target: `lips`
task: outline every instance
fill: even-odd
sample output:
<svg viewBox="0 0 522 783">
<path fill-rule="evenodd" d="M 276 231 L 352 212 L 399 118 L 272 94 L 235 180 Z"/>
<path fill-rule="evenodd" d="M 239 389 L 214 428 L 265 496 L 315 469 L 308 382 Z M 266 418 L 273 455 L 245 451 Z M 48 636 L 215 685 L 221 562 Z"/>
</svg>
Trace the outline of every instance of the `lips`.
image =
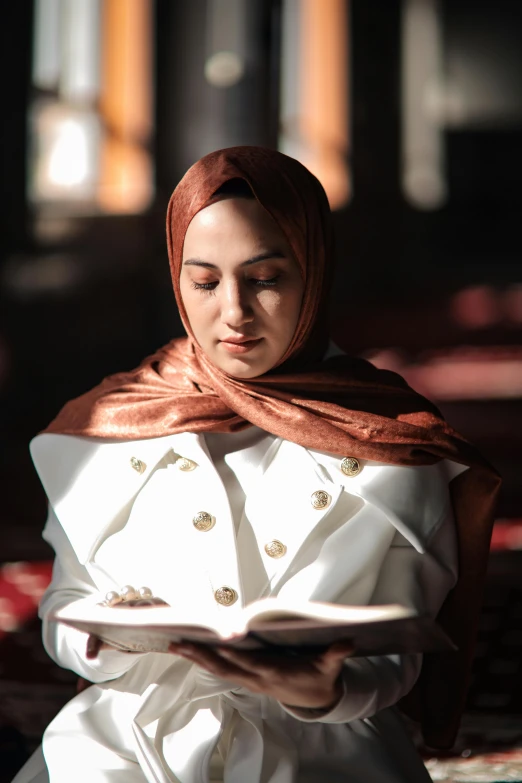
<svg viewBox="0 0 522 783">
<path fill-rule="evenodd" d="M 256 341 L 261 338 L 254 338 L 243 336 L 232 336 L 221 339 L 221 342 L 224 342 L 234 344 L 242 344 L 250 342 Z"/>
<path fill-rule="evenodd" d="M 253 349 L 261 342 L 263 338 L 230 337 L 220 341 L 220 343 L 227 352 L 237 354 L 245 353 Z"/>
</svg>

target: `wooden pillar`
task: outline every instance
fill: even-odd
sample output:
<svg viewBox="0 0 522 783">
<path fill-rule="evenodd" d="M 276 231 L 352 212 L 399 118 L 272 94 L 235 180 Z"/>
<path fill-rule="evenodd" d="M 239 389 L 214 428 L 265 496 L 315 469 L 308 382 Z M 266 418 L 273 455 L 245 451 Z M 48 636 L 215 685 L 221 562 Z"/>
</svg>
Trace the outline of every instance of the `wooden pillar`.
<svg viewBox="0 0 522 783">
<path fill-rule="evenodd" d="M 325 187 L 332 209 L 339 209 L 349 200 L 351 188 L 347 157 L 349 150 L 349 99 L 348 5 L 347 0 L 302 0 L 302 37 L 301 54 L 302 68 L 301 99 L 302 111 L 300 122 L 304 144 L 308 154 L 306 163 Z"/>
<path fill-rule="evenodd" d="M 111 213 L 142 212 L 149 204 L 153 195 L 152 163 L 150 153 L 150 140 L 153 122 L 152 35 L 153 25 L 153 0 L 102 0 L 102 60 L 100 105 L 105 134 L 102 143 L 99 192 L 98 200 L 102 209 Z"/>
</svg>

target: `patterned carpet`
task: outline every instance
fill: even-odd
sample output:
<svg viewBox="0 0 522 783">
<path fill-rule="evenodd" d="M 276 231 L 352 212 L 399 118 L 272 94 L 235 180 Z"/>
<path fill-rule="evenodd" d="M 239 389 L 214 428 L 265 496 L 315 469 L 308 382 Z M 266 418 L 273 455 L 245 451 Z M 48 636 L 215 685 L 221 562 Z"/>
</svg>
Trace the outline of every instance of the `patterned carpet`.
<svg viewBox="0 0 522 783">
<path fill-rule="evenodd" d="M 468 712 L 464 716 L 456 745 L 451 755 L 435 757 L 424 751 L 425 762 L 432 779 L 438 783 L 503 783 L 509 781 L 522 782 L 522 715 L 497 715 L 480 712 L 476 713 Z"/>
<path fill-rule="evenodd" d="M 522 590 L 494 585 L 487 593 L 469 703 L 454 752 L 450 755 L 434 757 L 424 749 L 423 754 L 429 771 L 435 783 L 522 783 Z M 0 783 L 9 783 L 16 772 L 39 742 L 44 728 L 58 711 L 75 693 L 77 676 L 58 667 L 48 658 L 41 644 L 40 623 L 36 615 L 38 601 L 50 578 L 51 566 L 49 562 L 3 564 L 0 572 Z"/>
</svg>

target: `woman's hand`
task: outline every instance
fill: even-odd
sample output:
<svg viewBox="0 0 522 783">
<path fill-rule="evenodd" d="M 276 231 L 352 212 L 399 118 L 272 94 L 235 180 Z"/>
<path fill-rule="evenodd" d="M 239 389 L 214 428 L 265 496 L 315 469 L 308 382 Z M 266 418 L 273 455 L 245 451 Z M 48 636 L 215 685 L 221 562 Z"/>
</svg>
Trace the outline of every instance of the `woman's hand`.
<svg viewBox="0 0 522 783">
<path fill-rule="evenodd" d="M 110 649 L 122 651 L 121 649 L 103 641 L 91 633 L 88 637 L 86 647 L 86 659 L 93 660 L 97 658 L 100 651 Z M 163 599 L 151 596 L 146 598 L 135 598 L 121 601 L 117 604 L 118 609 L 130 607 L 166 606 L 168 605 Z"/>
<path fill-rule="evenodd" d="M 169 652 L 179 655 L 193 662 L 216 676 L 245 688 L 254 693 L 264 694 L 290 707 L 327 710 L 334 707 L 342 696 L 342 684 L 340 676 L 344 659 L 353 653 L 353 645 L 348 641 L 334 643 L 320 654 L 306 654 L 290 656 L 269 651 L 240 651 L 221 646 L 213 649 L 203 645 L 184 643 L 172 643 L 169 647 Z"/>
<path fill-rule="evenodd" d="M 89 660 L 93 660 L 97 658 L 100 651 L 108 649 L 117 649 L 109 644 L 103 641 L 98 637 L 92 634 L 88 636 L 86 647 L 86 658 Z"/>
</svg>

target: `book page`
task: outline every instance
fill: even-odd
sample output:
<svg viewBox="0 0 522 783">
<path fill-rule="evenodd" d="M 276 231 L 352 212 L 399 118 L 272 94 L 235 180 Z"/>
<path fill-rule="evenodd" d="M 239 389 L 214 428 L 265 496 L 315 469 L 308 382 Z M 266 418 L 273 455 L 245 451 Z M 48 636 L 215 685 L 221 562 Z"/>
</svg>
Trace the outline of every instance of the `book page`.
<svg viewBox="0 0 522 783">
<path fill-rule="evenodd" d="M 185 610 L 181 611 L 173 607 L 112 607 L 93 605 L 92 599 L 78 601 L 58 611 L 53 618 L 87 633 L 91 633 L 123 650 L 167 652 L 170 642 L 189 641 L 205 644 L 230 644 L 242 649 L 273 648 L 288 648 L 289 654 L 303 648 L 323 648 L 337 640 L 350 640 L 355 646 L 355 655 L 381 654 L 453 649 L 451 642 L 433 620 L 427 617 L 417 617 L 411 609 L 397 605 L 358 607 L 311 602 L 298 605 L 268 598 L 251 605 L 242 611 L 218 618 L 219 627 L 207 625 L 197 621 Z"/>
<path fill-rule="evenodd" d="M 268 597 L 252 603 L 243 609 L 244 625 L 246 629 L 252 629 L 258 628 L 260 623 L 271 622 L 288 623 L 298 619 L 313 619 L 318 624 L 323 622 L 330 623 L 337 621 L 343 623 L 368 623 L 416 616 L 415 610 L 396 604 L 368 606 L 354 606 L 317 602 L 308 602 L 296 603 L 277 598 Z"/>
</svg>

